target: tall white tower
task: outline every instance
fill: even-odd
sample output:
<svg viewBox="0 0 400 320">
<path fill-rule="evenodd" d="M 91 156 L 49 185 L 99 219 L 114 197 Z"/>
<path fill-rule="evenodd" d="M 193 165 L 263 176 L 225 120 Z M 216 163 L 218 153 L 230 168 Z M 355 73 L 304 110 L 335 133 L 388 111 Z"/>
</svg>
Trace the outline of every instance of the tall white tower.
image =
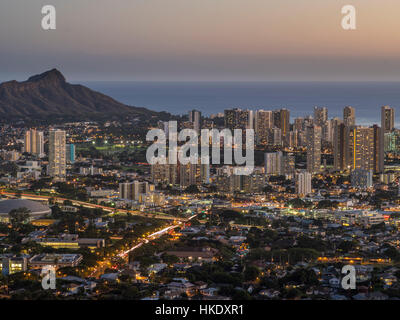
<svg viewBox="0 0 400 320">
<path fill-rule="evenodd" d="M 50 176 L 59 180 L 64 180 L 66 176 L 66 132 L 62 130 L 57 130 L 51 129 L 49 133 L 49 165 L 48 172 Z"/>
</svg>

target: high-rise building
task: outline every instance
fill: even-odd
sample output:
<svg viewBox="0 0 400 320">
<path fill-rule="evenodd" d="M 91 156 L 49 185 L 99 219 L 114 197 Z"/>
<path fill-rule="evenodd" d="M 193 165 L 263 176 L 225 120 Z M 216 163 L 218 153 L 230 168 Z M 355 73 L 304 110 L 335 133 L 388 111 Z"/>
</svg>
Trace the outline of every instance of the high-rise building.
<svg viewBox="0 0 400 320">
<path fill-rule="evenodd" d="M 31 130 L 26 131 L 25 135 L 24 144 L 24 150 L 26 153 L 30 153 L 39 157 L 43 157 L 44 155 L 44 133 L 35 129 L 31 129 Z"/>
<path fill-rule="evenodd" d="M 206 184 L 210 183 L 210 164 L 201 164 L 201 158 L 197 164 L 188 163 L 186 164 L 179 163 L 179 159 L 177 164 L 168 164 L 168 158 L 166 158 L 166 164 L 158 163 L 151 165 L 151 178 L 153 183 L 156 184 L 160 183 L 163 184 L 170 184 L 174 185 L 178 184 L 182 187 L 187 187 L 191 185 L 195 185 Z"/>
<path fill-rule="evenodd" d="M 210 182 L 210 165 L 208 164 L 200 164 L 200 171 L 201 183 L 205 184 L 209 184 Z"/>
<path fill-rule="evenodd" d="M 282 152 L 278 151 L 280 152 L 269 153 L 265 153 L 264 156 L 264 160 L 265 174 L 268 175 L 281 175 L 282 173 L 282 168 L 283 156 Z"/>
<path fill-rule="evenodd" d="M 256 139 L 257 143 L 262 144 L 267 144 L 268 142 L 268 129 L 272 128 L 273 124 L 272 111 L 262 110 L 258 110 L 255 114 L 255 131 Z"/>
<path fill-rule="evenodd" d="M 299 118 L 295 118 L 294 122 L 293 129 L 299 131 L 304 131 L 305 129 L 305 119 L 301 117 L 297 117 Z"/>
<path fill-rule="evenodd" d="M 48 172 L 51 177 L 61 180 L 65 179 L 66 175 L 66 132 L 62 130 L 51 129 L 49 132 L 49 167 Z"/>
<path fill-rule="evenodd" d="M 288 146 L 291 148 L 297 148 L 299 145 L 299 131 L 295 130 L 289 132 L 289 142 Z"/>
<path fill-rule="evenodd" d="M 250 115 L 249 110 L 243 110 L 236 108 L 233 109 L 225 110 L 224 113 L 225 128 L 232 130 L 232 134 L 234 129 L 240 129 L 244 130 L 248 128 L 251 125 L 252 121 L 250 118 L 251 114 Z"/>
<path fill-rule="evenodd" d="M 375 173 L 383 171 L 383 159 L 381 149 L 381 128 L 376 125 L 369 127 L 356 126 L 348 127 L 344 124 L 339 124 L 335 126 L 334 135 L 333 151 L 334 157 L 334 169 L 341 171 L 360 169 L 367 170 L 371 170 Z"/>
<path fill-rule="evenodd" d="M 277 152 L 267 153 L 264 154 L 264 171 L 266 175 L 284 175 L 293 176 L 295 169 L 295 157 L 291 154 L 284 154 L 280 151 Z"/>
<path fill-rule="evenodd" d="M 262 174 L 255 172 L 253 174 L 247 175 L 236 176 L 241 183 L 240 186 L 240 190 L 244 191 L 246 193 L 261 193 L 265 185 L 265 176 Z"/>
<path fill-rule="evenodd" d="M 388 106 L 382 106 L 381 109 L 381 124 L 382 132 L 383 134 L 389 132 L 390 132 L 394 129 L 395 109 Z"/>
<path fill-rule="evenodd" d="M 274 127 L 274 128 L 267 129 L 268 135 L 268 145 L 277 146 L 282 146 L 282 138 L 281 129 L 279 128 Z"/>
<path fill-rule="evenodd" d="M 295 129 L 293 132 L 293 139 L 295 139 L 295 141 L 293 141 L 293 146 L 296 147 L 303 147 L 306 145 L 305 142 L 305 131 L 303 130 L 299 130 Z"/>
<path fill-rule="evenodd" d="M 247 110 L 248 114 L 248 120 L 247 124 L 246 129 L 251 129 L 255 130 L 255 125 L 256 111 L 251 110 Z"/>
<path fill-rule="evenodd" d="M 75 145 L 73 144 L 67 144 L 66 147 L 66 161 L 69 163 L 73 164 L 75 161 Z"/>
<path fill-rule="evenodd" d="M 273 123 L 277 128 L 281 129 L 281 133 L 282 141 L 283 143 L 287 142 L 287 137 L 290 130 L 290 111 L 284 108 L 282 109 L 273 111 Z"/>
<path fill-rule="evenodd" d="M 343 123 L 336 123 L 334 130 L 333 145 L 334 165 L 334 169 L 340 171 L 344 171 L 348 169 L 348 127 Z"/>
<path fill-rule="evenodd" d="M 343 111 L 343 121 L 346 126 L 350 127 L 355 125 L 355 110 L 354 108 L 350 106 L 346 106 Z"/>
<path fill-rule="evenodd" d="M 373 125 L 374 145 L 374 152 L 373 150 L 374 157 L 374 163 L 373 172 L 376 173 L 384 172 L 384 143 L 382 140 L 382 128 L 376 125 Z"/>
<path fill-rule="evenodd" d="M 330 143 L 333 141 L 333 137 L 332 122 L 332 121 L 327 120 L 329 121 L 325 121 L 322 126 L 322 140 Z"/>
<path fill-rule="evenodd" d="M 133 200 L 132 198 L 131 183 L 119 183 L 119 198 L 121 199 L 130 200 L 128 199 Z"/>
<path fill-rule="evenodd" d="M 334 131 L 335 127 L 340 124 L 344 124 L 344 121 L 338 117 L 335 117 L 330 120 L 331 122 L 332 131 Z"/>
<path fill-rule="evenodd" d="M 315 125 L 306 127 L 307 145 L 307 171 L 311 173 L 316 173 L 320 171 L 321 163 L 321 139 L 322 131 L 320 126 Z"/>
<path fill-rule="evenodd" d="M 188 163 L 189 164 L 180 164 L 179 167 L 179 176 L 180 186 L 183 187 L 187 187 L 191 185 L 196 185 L 200 183 L 201 183 L 201 173 L 200 166 L 201 165 Z"/>
<path fill-rule="evenodd" d="M 390 173 L 382 173 L 379 175 L 380 181 L 381 183 L 385 184 L 389 184 L 394 183 L 397 177 L 396 176 L 394 173 L 388 172 Z"/>
<path fill-rule="evenodd" d="M 349 134 L 348 140 L 349 152 L 348 162 L 351 170 L 359 169 L 368 170 L 374 170 L 375 156 L 375 151 L 374 128 L 358 126 L 350 129 Z"/>
<path fill-rule="evenodd" d="M 162 184 L 170 184 L 174 185 L 178 183 L 178 165 L 176 164 L 169 164 L 168 161 L 168 157 L 165 164 L 158 163 L 154 164 L 151 165 L 151 174 L 152 182 L 155 184 L 161 183 Z"/>
<path fill-rule="evenodd" d="M 315 106 L 314 109 L 314 123 L 317 125 L 322 127 L 327 121 L 328 119 L 328 109 L 325 107 L 319 107 Z"/>
<path fill-rule="evenodd" d="M 228 110 L 224 110 L 224 118 L 225 128 L 232 130 L 236 127 L 236 110 L 238 109 L 226 109 Z"/>
<path fill-rule="evenodd" d="M 384 168 L 385 148 L 385 135 L 387 135 L 393 131 L 394 127 L 394 118 L 395 120 L 394 108 L 392 108 L 388 106 L 382 106 L 381 109 L 381 126 L 379 139 L 379 143 L 381 147 L 379 150 L 380 165 L 380 169 L 379 172 L 382 172 Z"/>
<path fill-rule="evenodd" d="M 358 188 L 362 189 L 366 189 L 372 187 L 373 185 L 373 174 L 372 170 L 369 170 L 357 169 L 352 171 L 351 176 L 351 182 L 352 186 Z"/>
<path fill-rule="evenodd" d="M 312 193 L 312 177 L 311 173 L 306 171 L 301 171 L 303 172 L 298 173 L 296 177 L 296 190 L 298 195 L 301 196 L 305 196 L 311 193 Z"/>
<path fill-rule="evenodd" d="M 196 110 L 193 110 L 189 112 L 189 120 L 192 124 L 194 131 L 195 129 L 197 133 L 199 133 L 201 129 L 201 112 Z"/>
<path fill-rule="evenodd" d="M 384 148 L 385 152 L 398 153 L 396 154 L 400 153 L 400 131 L 399 129 L 395 129 L 391 132 L 385 133 L 384 136 Z"/>
<path fill-rule="evenodd" d="M 344 123 L 343 120 L 337 117 L 336 117 L 329 120 L 328 120 L 330 123 L 329 127 L 330 133 L 328 134 L 330 137 L 330 143 L 331 141 L 333 146 L 334 145 L 335 139 L 335 131 L 338 125 Z"/>
<path fill-rule="evenodd" d="M 215 179 L 215 184 L 219 193 L 233 193 L 234 189 L 234 184 L 233 182 L 234 176 L 221 175 L 217 175 Z"/>
<path fill-rule="evenodd" d="M 154 191 L 154 185 L 150 185 L 148 182 L 132 181 L 134 182 L 124 183 L 120 183 L 119 186 L 119 197 L 120 199 L 131 200 L 139 201 L 140 197 L 140 195 L 149 193 L 150 191 Z"/>
<path fill-rule="evenodd" d="M 286 154 L 288 155 L 283 156 L 283 164 L 282 166 L 283 170 L 282 174 L 283 174 L 287 177 L 292 178 L 295 172 L 295 156 L 291 154 Z"/>
</svg>

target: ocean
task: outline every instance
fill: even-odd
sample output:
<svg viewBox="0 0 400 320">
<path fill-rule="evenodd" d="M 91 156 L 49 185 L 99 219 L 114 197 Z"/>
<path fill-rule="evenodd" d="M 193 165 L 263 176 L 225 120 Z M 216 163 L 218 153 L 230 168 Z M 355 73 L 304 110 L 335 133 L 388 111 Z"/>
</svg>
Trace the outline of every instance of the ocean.
<svg viewBox="0 0 400 320">
<path fill-rule="evenodd" d="M 270 109 L 285 108 L 290 109 L 291 121 L 296 117 L 305 116 L 313 113 L 314 106 L 324 106 L 328 108 L 329 119 L 337 116 L 342 118 L 343 108 L 348 105 L 355 107 L 357 124 L 362 125 L 380 124 L 380 106 L 387 105 L 397 108 L 400 104 L 400 82 L 394 82 L 118 82 L 94 81 L 82 83 L 90 88 L 108 95 L 125 104 L 142 107 L 157 111 L 165 111 L 175 114 L 184 114 L 193 109 L 201 110 L 203 114 L 208 115 L 221 112 L 225 109 L 236 107 L 252 109 Z M 395 120 L 397 127 L 400 123 L 398 112 Z"/>
</svg>

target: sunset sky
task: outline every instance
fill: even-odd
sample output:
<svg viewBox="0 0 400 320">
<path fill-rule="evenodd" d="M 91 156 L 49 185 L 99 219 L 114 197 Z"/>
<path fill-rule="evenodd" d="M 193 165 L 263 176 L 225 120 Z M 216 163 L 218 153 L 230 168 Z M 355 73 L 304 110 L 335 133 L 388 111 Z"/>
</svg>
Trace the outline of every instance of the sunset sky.
<svg viewBox="0 0 400 320">
<path fill-rule="evenodd" d="M 1 0 L 0 8 L 0 80 L 16 79 L 23 80 L 28 76 L 55 67 L 59 68 L 70 80 L 244 80 L 292 81 L 305 80 L 366 80 L 400 80 L 400 0 L 164 0 Z M 349 3 L 357 8 L 357 30 L 347 32 L 341 28 L 341 7 Z M 41 29 L 41 7 L 52 3 L 57 9 L 57 30 L 45 31 Z"/>
</svg>

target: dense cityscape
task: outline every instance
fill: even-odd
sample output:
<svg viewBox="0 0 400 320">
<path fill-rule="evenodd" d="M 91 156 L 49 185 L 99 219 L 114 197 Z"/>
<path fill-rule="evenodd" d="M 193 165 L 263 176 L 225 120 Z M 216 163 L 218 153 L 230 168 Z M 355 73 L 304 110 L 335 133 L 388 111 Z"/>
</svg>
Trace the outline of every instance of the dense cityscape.
<svg viewBox="0 0 400 320">
<path fill-rule="evenodd" d="M 400 129 L 395 128 L 395 109 L 389 106 L 382 106 L 380 124 L 358 126 L 356 108 L 345 106 L 341 118 L 329 118 L 327 107 L 315 107 L 312 114 L 291 119 L 289 109 L 265 110 L 247 110 L 236 108 L 208 116 L 195 109 L 184 115 L 161 119 L 154 115 L 144 121 L 134 117 L 64 122 L 18 120 L 0 123 L 0 295 L 1 299 L 166 300 L 286 300 L 388 300 L 400 298 L 400 185 Z M 155 127 L 168 132 L 169 120 L 177 121 L 179 129 L 255 130 L 255 167 L 250 175 L 234 175 L 235 164 L 148 164 L 145 153 L 152 142 L 146 140 L 146 133 Z M 350 264 L 356 269 L 356 289 L 342 288 L 342 268 Z M 47 265 L 56 269 L 56 288 L 45 289 L 42 284 L 43 269 Z"/>
</svg>

